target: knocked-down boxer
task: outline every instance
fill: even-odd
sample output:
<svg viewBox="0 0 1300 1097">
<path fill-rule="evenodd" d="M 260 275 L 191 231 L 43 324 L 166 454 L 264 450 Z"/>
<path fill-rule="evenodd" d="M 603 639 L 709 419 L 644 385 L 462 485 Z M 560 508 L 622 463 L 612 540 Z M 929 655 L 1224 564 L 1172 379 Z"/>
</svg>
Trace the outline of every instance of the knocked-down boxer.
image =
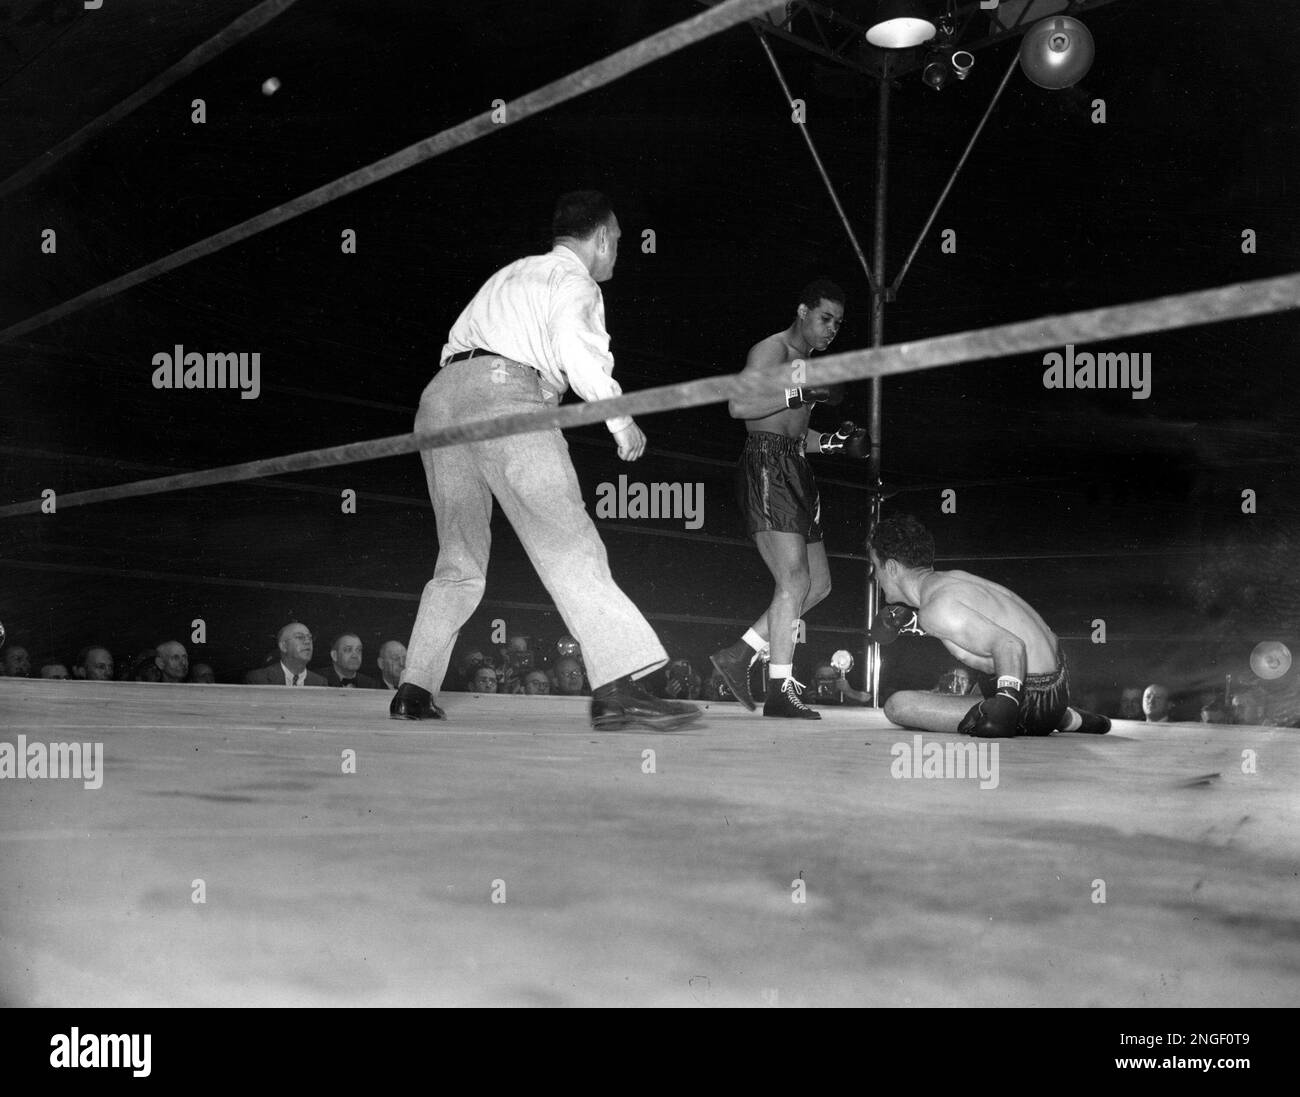
<svg viewBox="0 0 1300 1097">
<path fill-rule="evenodd" d="M 913 691 L 897 691 L 886 700 L 885 716 L 899 726 L 933 732 L 955 732 L 981 737 L 1047 736 L 1056 731 L 1104 734 L 1110 730 L 1110 719 L 1070 707 L 1068 669 L 1056 636 L 1033 608 L 1011 590 L 965 571 L 934 571 L 934 539 L 922 524 L 910 516 L 898 516 L 879 523 L 868 541 L 869 554 L 886 602 L 869 636 L 880 644 L 892 642 L 901 632 L 936 636 L 956 659 L 996 680 L 982 688 L 984 699 L 972 707 L 968 697 Z"/>
<path fill-rule="evenodd" d="M 737 397 L 728 403 L 731 416 L 746 420 L 747 440 L 737 471 L 737 492 L 746 527 L 775 581 L 775 592 L 767 609 L 738 642 L 711 655 L 711 661 L 737 699 L 751 711 L 756 707 L 749 685 L 749 671 L 755 657 L 770 655 L 770 684 L 764 702 L 764 717 L 820 719 L 819 714 L 802 700 L 803 687 L 793 676 L 795 637 L 800 617 L 830 593 L 830 575 L 822 535 L 819 493 L 805 454 L 823 454 L 865 458 L 871 448 L 865 432 L 846 422 L 838 431 L 822 433 L 809 428 L 810 411 L 816 403 L 839 404 L 843 397 L 843 386 L 812 388 L 796 384 L 779 397 Z M 742 375 L 789 376 L 816 351 L 828 349 L 844 318 L 844 292 L 829 280 L 818 280 L 803 289 L 792 325 L 752 346 Z"/>
</svg>

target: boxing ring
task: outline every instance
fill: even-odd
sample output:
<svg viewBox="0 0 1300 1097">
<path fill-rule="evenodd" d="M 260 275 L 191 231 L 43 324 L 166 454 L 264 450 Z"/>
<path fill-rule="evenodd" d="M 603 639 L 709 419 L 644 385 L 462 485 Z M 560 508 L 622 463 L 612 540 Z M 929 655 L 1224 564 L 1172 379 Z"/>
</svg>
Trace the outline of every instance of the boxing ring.
<svg viewBox="0 0 1300 1097">
<path fill-rule="evenodd" d="M 0 680 L 1 742 L 102 743 L 103 784 L 92 790 L 75 780 L 7 779 L 0 788 L 0 986 L 6 1006 L 497 1005 L 614 1006 L 1289 1006 L 1300 992 L 1300 891 L 1296 887 L 1300 738 L 1294 729 L 1117 721 L 1109 735 L 998 741 L 988 773 L 940 780 L 919 763 L 925 745 L 953 754 L 956 736 L 913 736 L 872 709 L 824 709 L 821 724 L 757 720 L 732 703 L 709 703 L 701 724 L 676 734 L 592 732 L 585 698 L 443 695 L 449 721 L 435 726 L 388 721 L 386 694 L 324 689 L 283 696 L 257 687 Z M 1278 313 L 1300 305 L 1300 273 L 820 357 L 808 367 L 808 386 L 890 377 L 1058 347 Z M 466 442 L 722 403 L 740 394 L 780 389 L 784 378 L 720 374 L 593 402 L 59 494 L 60 510 L 332 468 Z M 487 113 L 1 330 L 5 343 L 500 129 Z M 770 9 L 770 0 L 731 0 L 506 105 L 513 124 Z M 32 497 L 0 505 L 0 520 L 33 520 L 43 501 Z"/>
<path fill-rule="evenodd" d="M 386 697 L 341 690 L 304 691 L 292 705 L 270 703 L 257 687 L 0 681 L 0 702 L 11 718 L 4 735 L 103 741 L 105 781 L 94 793 L 71 781 L 31 781 L 0 798 L 5 1004 L 36 1006 L 413 1006 L 1282 1006 L 1295 1004 L 1300 893 L 1294 884 L 1300 737 L 1287 729 L 1117 723 L 1110 734 L 1002 742 L 996 783 L 894 776 L 894 744 L 912 739 L 873 710 L 825 710 L 822 723 L 756 721 L 733 703 L 711 704 L 700 727 L 677 734 L 591 732 L 583 698 L 445 695 L 449 723 L 434 730 L 386 720 Z M 1257 774 L 1242 775 L 1244 751 L 1256 752 Z M 342 773 L 341 757 L 356 751 L 356 773 Z"/>
</svg>

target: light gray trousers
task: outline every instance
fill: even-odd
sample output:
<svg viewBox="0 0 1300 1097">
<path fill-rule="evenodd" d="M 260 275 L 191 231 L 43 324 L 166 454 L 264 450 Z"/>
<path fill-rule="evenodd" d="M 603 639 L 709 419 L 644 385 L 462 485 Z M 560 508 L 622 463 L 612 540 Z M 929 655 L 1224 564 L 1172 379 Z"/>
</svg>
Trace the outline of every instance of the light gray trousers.
<svg viewBox="0 0 1300 1097">
<path fill-rule="evenodd" d="M 667 656 L 653 629 L 612 579 L 604 547 L 586 508 L 562 431 L 556 429 L 421 451 L 437 525 L 439 552 L 433 578 L 426 584 L 410 641 L 402 680 L 436 693 L 443 680 L 457 635 L 482 600 L 490 549 L 490 522 L 495 495 L 572 635 L 579 641 L 592 688 L 625 676 L 641 677 L 666 664 Z M 545 389 L 533 368 L 503 358 L 482 356 L 443 367 L 424 390 L 415 422 L 416 431 L 554 407 L 558 397 Z"/>
</svg>

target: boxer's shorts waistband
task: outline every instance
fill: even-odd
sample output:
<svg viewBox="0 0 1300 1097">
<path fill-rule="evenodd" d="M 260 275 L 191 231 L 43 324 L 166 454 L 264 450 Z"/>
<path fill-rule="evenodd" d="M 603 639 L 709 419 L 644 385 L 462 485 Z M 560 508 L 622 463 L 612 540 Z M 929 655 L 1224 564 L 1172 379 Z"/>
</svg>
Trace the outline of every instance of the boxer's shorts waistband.
<svg viewBox="0 0 1300 1097">
<path fill-rule="evenodd" d="M 768 454 L 780 454 L 803 457 L 805 453 L 805 442 L 803 438 L 791 438 L 787 436 L 770 432 L 748 432 L 744 451 Z"/>
<path fill-rule="evenodd" d="M 1050 672 L 1038 674 L 1026 674 L 1024 681 L 1024 688 L 1038 690 L 1049 689 L 1059 684 L 1067 670 L 1067 666 L 1064 651 L 1058 648 L 1056 669 Z"/>
</svg>

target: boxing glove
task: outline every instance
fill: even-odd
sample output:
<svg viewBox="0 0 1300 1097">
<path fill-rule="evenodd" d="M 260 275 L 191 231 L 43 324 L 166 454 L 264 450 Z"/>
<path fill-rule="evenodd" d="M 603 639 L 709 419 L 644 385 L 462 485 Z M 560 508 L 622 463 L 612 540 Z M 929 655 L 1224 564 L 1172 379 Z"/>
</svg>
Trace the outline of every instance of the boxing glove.
<svg viewBox="0 0 1300 1097">
<path fill-rule="evenodd" d="M 994 695 L 981 701 L 970 709 L 959 725 L 957 732 L 983 738 L 1015 737 L 1018 733 L 1022 688 L 1020 680 L 1008 675 L 998 677 L 998 689 Z"/>
<path fill-rule="evenodd" d="M 825 403 L 829 406 L 836 406 L 843 401 L 845 387 L 841 384 L 822 387 L 798 387 L 785 389 L 786 404 L 787 408 L 794 408 L 819 403 Z"/>
<path fill-rule="evenodd" d="M 846 445 L 854 435 L 855 425 L 850 421 L 846 421 L 833 433 L 824 433 L 819 436 L 820 451 L 824 454 L 838 454 L 843 452 Z"/>
<path fill-rule="evenodd" d="M 856 428 L 844 444 L 843 451 L 844 456 L 856 459 L 866 459 L 870 456 L 871 448 L 871 441 L 866 428 Z"/>
<path fill-rule="evenodd" d="M 891 644 L 901 633 L 925 635 L 919 626 L 917 613 L 913 608 L 902 604 L 886 604 L 882 608 L 867 635 L 870 641 L 883 645 Z"/>
</svg>

